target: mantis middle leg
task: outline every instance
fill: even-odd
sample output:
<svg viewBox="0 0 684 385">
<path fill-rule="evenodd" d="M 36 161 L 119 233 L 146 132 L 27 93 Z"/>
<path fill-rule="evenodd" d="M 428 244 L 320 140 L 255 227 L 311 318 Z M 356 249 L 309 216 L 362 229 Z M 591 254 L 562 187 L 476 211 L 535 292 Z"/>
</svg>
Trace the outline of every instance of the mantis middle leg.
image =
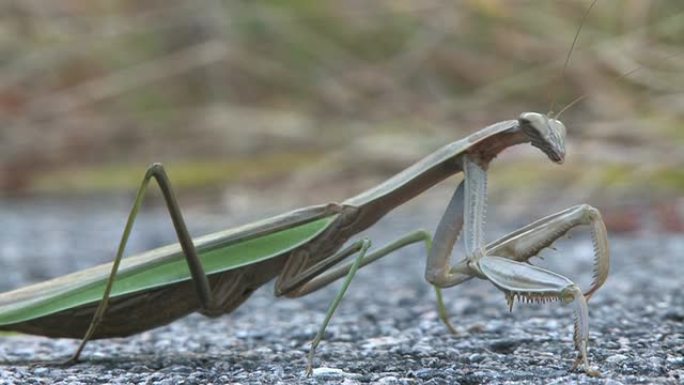
<svg viewBox="0 0 684 385">
<path fill-rule="evenodd" d="M 429 254 L 432 243 L 430 234 L 422 230 L 418 230 L 404 236 L 385 246 L 370 253 L 367 252 L 371 244 L 369 240 L 363 239 L 355 242 L 345 249 L 323 260 L 317 264 L 301 272 L 286 272 L 286 275 L 280 277 L 276 285 L 276 292 L 280 295 L 284 295 L 288 297 L 299 297 L 315 291 L 341 278 L 346 277 L 340 289 L 330 305 L 323 322 L 311 344 L 311 348 L 308 356 L 307 373 L 311 375 L 315 350 L 322 339 L 326 328 L 358 269 L 369 264 L 406 246 L 423 242 Z M 439 317 L 453 334 L 456 334 L 456 329 L 450 323 L 442 297 L 441 289 L 434 287 L 437 295 Z M 358 254 L 352 262 L 331 269 L 331 266 L 354 254 Z M 302 254 L 297 257 L 307 257 Z"/>
</svg>

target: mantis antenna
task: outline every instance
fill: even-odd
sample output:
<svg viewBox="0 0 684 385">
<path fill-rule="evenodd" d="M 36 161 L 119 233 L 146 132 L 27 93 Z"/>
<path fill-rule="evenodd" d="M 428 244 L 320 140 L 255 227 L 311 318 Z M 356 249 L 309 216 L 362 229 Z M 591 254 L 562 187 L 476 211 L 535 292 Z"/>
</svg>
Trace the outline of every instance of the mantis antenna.
<svg viewBox="0 0 684 385">
<path fill-rule="evenodd" d="M 578 103 L 588 97 L 588 93 L 586 93 L 576 98 L 561 109 L 559 113 L 554 116 L 554 119 L 558 119 L 562 113 L 569 109 L 573 107 Z M 615 80 L 620 80 L 628 77 L 640 70 L 645 66 L 643 65 L 639 65 L 634 68 L 616 77 Z M 682 52 L 676 52 L 669 55 L 664 58 L 664 60 L 670 59 L 674 57 L 678 56 L 682 54 Z"/>
<path fill-rule="evenodd" d="M 574 50 L 577 40 L 578 42 L 579 35 L 586 21 L 591 10 L 597 2 L 597 0 L 594 0 L 586 10 L 579 25 L 565 59 L 563 67 L 561 74 L 561 91 L 564 87 L 565 83 L 565 76 L 571 55 Z M 558 98 L 558 92 L 556 92 L 552 99 L 550 106 L 548 115 L 552 115 L 555 107 L 557 96 Z M 569 105 L 573 105 L 579 100 L 577 99 Z M 569 107 L 564 107 L 563 111 L 568 108 Z"/>
<path fill-rule="evenodd" d="M 558 120 L 561 114 L 575 105 L 584 99 L 589 95 L 585 94 L 576 98 L 560 110 L 558 114 L 554 116 L 554 119 Z"/>
</svg>

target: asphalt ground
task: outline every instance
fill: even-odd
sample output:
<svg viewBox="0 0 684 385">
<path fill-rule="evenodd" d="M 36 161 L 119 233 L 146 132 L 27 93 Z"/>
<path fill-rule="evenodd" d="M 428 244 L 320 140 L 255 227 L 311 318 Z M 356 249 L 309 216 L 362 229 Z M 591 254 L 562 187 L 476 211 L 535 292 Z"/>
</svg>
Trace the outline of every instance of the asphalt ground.
<svg viewBox="0 0 684 385">
<path fill-rule="evenodd" d="M 314 376 L 305 377 L 306 355 L 311 341 L 338 287 L 338 283 L 299 299 L 276 299 L 269 283 L 233 313 L 213 320 L 194 314 L 169 325 L 133 337 L 89 342 L 81 363 L 66 368 L 40 363 L 69 357 L 78 341 L 16 335 L 0 337 L 0 384 L 480 384 L 683 384 L 684 376 L 684 236 L 639 232 L 611 235 L 612 263 L 608 282 L 590 301 L 590 332 L 589 355 L 592 366 L 603 374 L 600 379 L 569 371 L 574 358 L 571 309 L 557 304 L 516 304 L 510 313 L 503 295 L 486 281 L 474 280 L 445 291 L 445 298 L 458 335 L 451 335 L 438 319 L 433 291 L 423 278 L 425 258 L 420 247 L 407 248 L 359 271 L 316 353 Z M 111 257 L 124 220 L 126 203 L 118 211 L 76 202 L 56 205 L 49 202 L 14 201 L 2 203 L 0 245 L 4 290 L 88 266 Z M 592 249 L 588 236 L 578 229 L 555 249 L 544 251 L 542 265 L 587 285 L 591 277 Z M 427 201 L 379 223 L 367 236 L 378 246 L 418 226 L 433 226 L 439 215 L 438 203 Z M 141 250 L 174 240 L 163 210 L 150 210 L 136 227 L 132 250 Z M 196 232 L 220 228 L 221 217 L 201 214 L 189 215 L 188 222 Z M 520 223 L 496 224 L 490 219 L 488 238 L 513 230 Z M 245 218 L 235 217 L 230 220 L 238 223 Z"/>
</svg>

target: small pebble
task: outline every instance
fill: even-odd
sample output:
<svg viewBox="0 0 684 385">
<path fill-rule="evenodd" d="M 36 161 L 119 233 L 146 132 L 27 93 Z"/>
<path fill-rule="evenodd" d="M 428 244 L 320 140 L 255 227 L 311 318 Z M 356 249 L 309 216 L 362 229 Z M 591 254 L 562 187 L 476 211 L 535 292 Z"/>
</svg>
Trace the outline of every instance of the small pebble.
<svg viewBox="0 0 684 385">
<path fill-rule="evenodd" d="M 312 373 L 313 377 L 321 378 L 326 379 L 331 379 L 344 377 L 346 373 L 342 369 L 334 368 L 321 367 L 319 368 L 314 368 Z"/>
<path fill-rule="evenodd" d="M 629 357 L 625 355 L 620 354 L 616 354 L 608 357 L 605 361 L 608 363 L 614 364 L 618 364 L 628 359 Z"/>
</svg>

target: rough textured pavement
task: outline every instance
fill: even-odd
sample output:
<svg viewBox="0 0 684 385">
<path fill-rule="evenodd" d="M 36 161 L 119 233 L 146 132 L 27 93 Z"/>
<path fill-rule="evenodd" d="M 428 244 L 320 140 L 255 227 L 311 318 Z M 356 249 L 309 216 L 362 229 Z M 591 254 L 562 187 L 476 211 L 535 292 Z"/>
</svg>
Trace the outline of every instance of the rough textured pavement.
<svg viewBox="0 0 684 385">
<path fill-rule="evenodd" d="M 211 320 L 194 314 L 168 326 L 130 338 L 91 342 L 85 350 L 83 363 L 66 368 L 39 364 L 45 360 L 66 358 L 78 344 L 74 341 L 15 335 L 0 338 L 0 384 L 227 384 L 472 384 L 684 384 L 684 238 L 680 235 L 612 235 L 612 270 L 608 282 L 590 301 L 590 361 L 604 376 L 598 379 L 568 371 L 574 358 L 571 309 L 557 304 L 537 305 L 517 304 L 509 314 L 503 295 L 486 282 L 474 280 L 444 293 L 459 336 L 450 335 L 437 318 L 433 292 L 423 279 L 424 257 L 417 246 L 362 269 L 329 327 L 327 336 L 317 351 L 314 377 L 304 377 L 305 359 L 309 344 L 338 285 L 332 286 L 304 298 L 275 300 L 271 284 L 259 291 L 235 313 Z M 123 220 L 123 213 L 72 205 L 53 209 L 47 216 L 43 205 L 12 202 L 2 205 L 3 231 L 0 235 L 4 290 L 19 284 L 93 264 L 89 254 L 113 248 Z M 544 253 L 544 265 L 578 280 L 586 286 L 591 275 L 591 246 L 587 236 L 578 230 L 575 237 Z M 437 211 L 416 208 L 382 223 L 370 235 L 377 246 L 410 229 L 436 221 Z M 138 226 L 134 248 L 142 248 L 172 239 L 162 212 L 145 216 Z M 499 234 L 513 229 L 512 225 L 498 230 Z"/>
</svg>

